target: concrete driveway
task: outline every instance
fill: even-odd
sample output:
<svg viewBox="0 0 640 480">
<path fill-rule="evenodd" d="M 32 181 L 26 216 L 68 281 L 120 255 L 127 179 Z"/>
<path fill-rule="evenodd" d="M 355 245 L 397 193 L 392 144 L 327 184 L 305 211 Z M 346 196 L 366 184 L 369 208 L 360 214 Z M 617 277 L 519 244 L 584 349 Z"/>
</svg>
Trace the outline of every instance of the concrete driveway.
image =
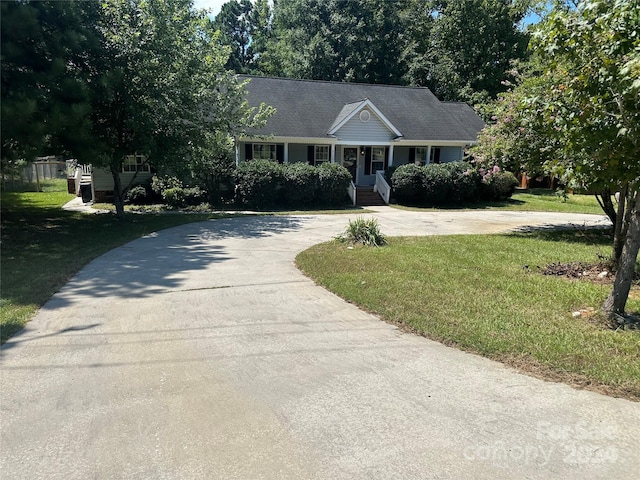
<svg viewBox="0 0 640 480">
<path fill-rule="evenodd" d="M 186 225 L 147 236 L 105 254 L 87 266 L 42 308 L 34 320 L 3 347 L 1 363 L 1 479 L 492 479 L 606 479 L 636 479 L 640 465 L 640 404 L 523 376 L 497 363 L 403 332 L 335 297 L 300 274 L 292 263 L 296 253 L 345 229 L 348 215 L 237 218 Z M 386 235 L 420 235 L 503 231 L 523 225 L 605 223 L 601 216 L 468 211 L 425 213 L 405 212 L 384 207 L 375 214 Z"/>
</svg>

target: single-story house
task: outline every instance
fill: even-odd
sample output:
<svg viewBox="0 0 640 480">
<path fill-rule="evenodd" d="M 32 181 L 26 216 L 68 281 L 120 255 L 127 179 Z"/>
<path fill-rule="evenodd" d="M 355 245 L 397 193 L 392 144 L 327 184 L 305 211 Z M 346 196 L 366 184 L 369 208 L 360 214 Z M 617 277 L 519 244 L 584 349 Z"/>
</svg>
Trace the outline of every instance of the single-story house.
<svg viewBox="0 0 640 480">
<path fill-rule="evenodd" d="M 282 163 L 307 162 L 315 166 L 327 161 L 341 164 L 350 171 L 353 181 L 353 189 L 350 194 L 355 204 L 357 186 L 360 192 L 376 190 L 388 203 L 389 193 L 381 174 L 388 166 L 397 166 L 408 163 L 427 164 L 462 160 L 465 147 L 476 142 L 478 133 L 484 126 L 484 122 L 466 103 L 442 102 L 427 88 L 289 79 L 240 75 L 239 81 L 247 81 L 247 99 L 250 106 L 257 107 L 263 102 L 276 110 L 263 127 L 249 131 L 246 136 L 235 138 L 237 163 L 255 159 L 265 159 Z M 137 179 L 142 180 L 153 175 L 150 167 L 139 154 L 127 157 L 123 169 L 123 186 L 137 172 Z M 99 200 L 113 191 L 111 175 L 107 172 L 94 171 L 94 189 Z"/>
<path fill-rule="evenodd" d="M 304 162 L 316 165 L 326 162 L 334 162 L 345 166 L 351 173 L 355 187 L 376 187 L 377 173 L 389 167 L 408 163 L 427 164 L 462 160 L 465 147 L 475 143 L 479 132 L 484 126 L 482 119 L 465 103 L 439 101 L 428 88 L 287 79 L 267 77 L 239 76 L 249 81 L 247 87 L 248 103 L 255 108 L 262 102 L 277 109 L 264 127 L 250 131 L 247 137 L 236 138 L 236 162 L 241 162 L 253 159 L 267 159 L 283 163 Z"/>
</svg>

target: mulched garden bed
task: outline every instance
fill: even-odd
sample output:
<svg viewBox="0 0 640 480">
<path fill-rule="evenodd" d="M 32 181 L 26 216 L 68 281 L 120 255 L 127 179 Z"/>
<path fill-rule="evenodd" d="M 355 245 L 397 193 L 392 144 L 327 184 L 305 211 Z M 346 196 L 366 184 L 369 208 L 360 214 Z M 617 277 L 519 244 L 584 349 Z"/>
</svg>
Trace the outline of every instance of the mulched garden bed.
<svg viewBox="0 0 640 480">
<path fill-rule="evenodd" d="M 571 280 L 584 280 L 603 285 L 612 284 L 615 279 L 615 273 L 612 272 L 611 265 L 606 262 L 591 263 L 579 262 L 571 262 L 567 263 L 552 263 L 548 264 L 544 267 L 537 266 L 532 269 L 527 264 L 522 267 L 528 271 L 534 271 L 545 275 L 561 277 Z M 617 328 L 640 330 L 640 317 L 637 313 L 623 316 L 617 315 L 612 319 L 608 319 L 604 322 L 607 328 L 619 329 Z M 599 318 L 597 309 L 590 307 L 573 312 L 573 317 Z M 640 295 L 640 271 L 635 273 L 634 282 L 631 289 L 630 296 Z"/>
</svg>

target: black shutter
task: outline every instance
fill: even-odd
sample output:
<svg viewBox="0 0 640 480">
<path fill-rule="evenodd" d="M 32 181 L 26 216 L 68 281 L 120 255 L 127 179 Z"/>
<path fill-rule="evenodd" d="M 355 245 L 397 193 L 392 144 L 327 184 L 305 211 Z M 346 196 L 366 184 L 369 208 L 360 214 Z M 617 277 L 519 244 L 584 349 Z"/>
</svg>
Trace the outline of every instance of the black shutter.
<svg viewBox="0 0 640 480">
<path fill-rule="evenodd" d="M 280 144 L 276 145 L 276 158 L 278 163 L 282 164 L 284 161 L 284 145 Z"/>
<path fill-rule="evenodd" d="M 314 146 L 310 145 L 309 145 L 307 149 L 308 162 L 310 165 L 314 165 Z"/>
<path fill-rule="evenodd" d="M 415 163 L 415 160 L 416 148 L 410 148 L 409 151 L 409 158 L 408 163 Z"/>
<path fill-rule="evenodd" d="M 370 147 L 366 147 L 365 152 L 365 175 L 371 175 L 371 168 L 372 152 L 372 148 Z"/>
<path fill-rule="evenodd" d="M 440 147 L 436 147 L 432 149 L 433 158 L 432 159 L 432 163 L 439 164 L 440 162 L 440 157 L 441 151 Z"/>
<path fill-rule="evenodd" d="M 250 143 L 246 143 L 245 146 L 245 160 L 251 160 L 253 157 L 253 151 L 252 144 Z"/>
<path fill-rule="evenodd" d="M 386 170 L 388 167 L 389 158 L 389 154 L 390 150 L 389 147 L 385 147 L 385 157 L 383 166 L 383 170 Z"/>
</svg>

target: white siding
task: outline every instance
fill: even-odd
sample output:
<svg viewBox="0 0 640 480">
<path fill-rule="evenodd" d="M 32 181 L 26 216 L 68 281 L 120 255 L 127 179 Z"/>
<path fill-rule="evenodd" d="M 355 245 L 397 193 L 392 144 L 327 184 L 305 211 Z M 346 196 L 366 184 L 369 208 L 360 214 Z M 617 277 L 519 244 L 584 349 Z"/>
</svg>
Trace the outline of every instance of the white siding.
<svg viewBox="0 0 640 480">
<path fill-rule="evenodd" d="M 94 169 L 93 174 L 93 187 L 94 191 L 113 191 L 114 187 L 112 174 L 108 170 L 102 169 Z M 123 172 L 120 174 L 121 184 L 123 188 L 129 185 L 129 183 L 135 174 L 134 172 Z M 151 178 L 153 174 L 148 172 L 138 172 L 135 180 L 135 184 L 139 184 Z"/>
<path fill-rule="evenodd" d="M 356 115 L 352 118 L 336 132 L 336 137 L 341 141 L 355 141 L 364 144 L 376 144 L 380 142 L 387 142 L 392 140 L 395 136 L 376 115 L 373 111 L 370 111 L 370 120 L 367 122 L 362 122 L 359 115 Z"/>
</svg>

